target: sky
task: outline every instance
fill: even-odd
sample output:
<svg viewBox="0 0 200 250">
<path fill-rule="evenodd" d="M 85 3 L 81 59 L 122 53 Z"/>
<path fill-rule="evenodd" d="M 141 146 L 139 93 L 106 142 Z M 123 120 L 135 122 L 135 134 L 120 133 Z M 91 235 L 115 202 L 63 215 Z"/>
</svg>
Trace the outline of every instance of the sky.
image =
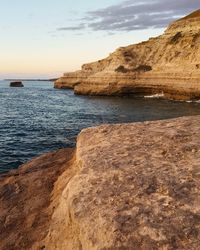
<svg viewBox="0 0 200 250">
<path fill-rule="evenodd" d="M 46 78 L 57 77 L 61 75 L 65 72 L 73 71 L 79 69 L 83 63 L 91 62 L 106 57 L 117 48 L 142 41 L 154 36 L 160 35 L 169 23 L 191 12 L 200 8 L 200 0 L 97 0 L 0 0 L 0 79 L 9 78 Z"/>
</svg>

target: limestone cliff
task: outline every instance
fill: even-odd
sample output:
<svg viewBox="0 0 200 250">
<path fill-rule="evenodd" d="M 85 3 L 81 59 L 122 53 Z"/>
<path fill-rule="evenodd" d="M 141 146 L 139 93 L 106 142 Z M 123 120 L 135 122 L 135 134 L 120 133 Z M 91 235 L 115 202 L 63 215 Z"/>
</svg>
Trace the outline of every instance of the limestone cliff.
<svg viewBox="0 0 200 250">
<path fill-rule="evenodd" d="M 64 149 L 35 159 L 18 170 L 0 176 L 0 249 L 5 250 L 11 249 L 20 250 L 40 249 L 55 250 L 124 250 L 150 250 L 154 249 L 165 250 L 175 249 L 180 250 L 199 249 L 200 243 L 200 125 L 200 116 L 161 121 L 118 125 L 104 125 L 83 130 L 78 138 L 76 151 Z"/>
<path fill-rule="evenodd" d="M 156 38 L 152 38 L 145 42 L 120 48 L 106 58 L 97 62 L 86 64 L 82 66 L 82 70 L 71 73 L 67 73 L 55 82 L 55 88 L 74 88 L 75 93 L 80 94 L 103 95 L 140 94 L 148 94 L 163 93 L 167 97 L 179 99 L 195 99 L 200 98 L 200 9 L 190 15 L 175 22 L 170 25 L 163 35 Z"/>
</svg>

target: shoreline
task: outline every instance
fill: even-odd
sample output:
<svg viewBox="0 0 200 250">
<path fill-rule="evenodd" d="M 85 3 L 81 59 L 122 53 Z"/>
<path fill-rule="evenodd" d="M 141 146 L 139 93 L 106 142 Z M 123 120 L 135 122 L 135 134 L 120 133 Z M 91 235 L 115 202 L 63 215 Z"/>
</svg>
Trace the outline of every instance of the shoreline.
<svg viewBox="0 0 200 250">
<path fill-rule="evenodd" d="M 123 86 L 119 86 L 118 82 L 113 83 L 111 84 L 106 82 L 101 86 L 100 82 L 102 81 L 103 77 L 98 79 L 99 82 L 95 84 L 91 83 L 87 84 L 83 78 L 80 83 L 76 83 L 72 87 L 70 82 L 69 84 L 66 75 L 57 80 L 54 84 L 54 89 L 60 89 L 73 90 L 75 95 L 86 96 L 96 96 L 115 97 L 113 96 L 120 97 L 130 97 L 136 98 L 140 97 L 144 98 L 147 96 L 159 96 L 163 99 L 177 101 L 190 101 L 195 102 L 200 100 L 200 91 L 198 88 L 198 84 L 197 82 L 195 90 L 188 90 L 190 89 L 181 90 L 185 86 L 190 84 L 190 81 L 186 82 L 182 81 L 179 82 L 180 87 L 175 87 L 170 84 L 172 86 L 166 86 L 162 83 L 163 79 L 158 82 L 155 78 L 155 84 L 153 83 L 148 85 L 146 82 L 138 84 L 136 84 L 133 82 L 130 84 L 123 84 Z M 119 76 L 119 82 L 121 81 Z M 153 85 L 159 85 L 157 87 Z M 78 80 L 74 79 L 75 82 Z M 70 72 L 69 75 L 70 78 Z M 148 76 L 147 79 L 148 82 Z"/>
</svg>

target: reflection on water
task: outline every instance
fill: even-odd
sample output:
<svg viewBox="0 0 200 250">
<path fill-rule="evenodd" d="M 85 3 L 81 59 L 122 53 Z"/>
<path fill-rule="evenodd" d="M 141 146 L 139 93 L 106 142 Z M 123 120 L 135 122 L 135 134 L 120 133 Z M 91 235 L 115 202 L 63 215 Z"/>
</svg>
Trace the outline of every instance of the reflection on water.
<svg viewBox="0 0 200 250">
<path fill-rule="evenodd" d="M 19 165 L 37 155 L 63 147 L 70 147 L 75 145 L 76 137 L 80 130 L 86 127 L 93 126 L 104 123 L 116 123 L 133 122 L 162 119 L 176 117 L 186 115 L 195 115 L 200 114 L 200 103 L 196 103 L 176 102 L 164 100 L 148 98 L 141 98 L 97 97 L 75 96 L 71 90 L 57 90 L 53 88 L 53 83 L 47 82 L 24 82 L 25 88 L 9 88 L 9 82 L 0 82 L 0 171 L 4 171 L 19 166 Z"/>
</svg>

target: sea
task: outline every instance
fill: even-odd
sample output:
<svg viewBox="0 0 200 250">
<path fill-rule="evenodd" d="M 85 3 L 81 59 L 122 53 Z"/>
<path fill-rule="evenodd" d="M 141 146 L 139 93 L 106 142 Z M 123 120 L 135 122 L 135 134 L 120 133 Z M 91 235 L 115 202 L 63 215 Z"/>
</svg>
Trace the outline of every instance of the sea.
<svg viewBox="0 0 200 250">
<path fill-rule="evenodd" d="M 43 81 L 23 81 L 24 88 L 9 88 L 9 81 L 0 81 L 0 172 L 5 172 L 14 169 L 33 158 L 44 153 L 67 147 L 74 147 L 76 143 L 76 139 L 78 134 L 83 128 L 100 125 L 101 124 L 138 122 L 172 118 L 184 116 L 200 115 L 200 102 L 180 102 L 148 97 L 146 98 L 120 97 L 106 97 L 80 96 L 74 95 L 73 90 L 61 90 L 53 88 L 53 82 Z"/>
</svg>

